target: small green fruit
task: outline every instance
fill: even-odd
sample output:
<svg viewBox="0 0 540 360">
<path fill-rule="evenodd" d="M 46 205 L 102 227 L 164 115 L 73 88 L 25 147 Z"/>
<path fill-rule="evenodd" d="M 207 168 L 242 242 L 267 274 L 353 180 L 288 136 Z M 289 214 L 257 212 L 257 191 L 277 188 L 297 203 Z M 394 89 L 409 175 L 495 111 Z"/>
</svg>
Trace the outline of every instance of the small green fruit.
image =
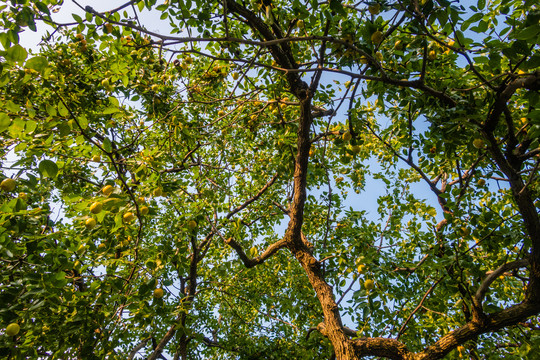
<svg viewBox="0 0 540 360">
<path fill-rule="evenodd" d="M 125 223 L 129 223 L 133 221 L 135 217 L 135 215 L 131 212 L 126 212 L 123 216 L 123 220 Z"/>
<path fill-rule="evenodd" d="M 99 202 L 94 202 L 90 207 L 90 212 L 94 214 L 97 214 L 101 212 L 103 208 L 103 204 Z"/>
<path fill-rule="evenodd" d="M 380 10 L 380 4 L 376 4 L 368 6 L 368 11 L 371 13 L 369 14 L 375 15 L 379 14 Z"/>
<path fill-rule="evenodd" d="M 372 290 L 374 287 L 374 281 L 370 279 L 366 279 L 364 283 L 364 287 L 368 290 Z"/>
<path fill-rule="evenodd" d="M 473 140 L 473 146 L 478 149 L 483 149 L 485 147 L 485 143 L 483 139 L 478 138 Z"/>
<path fill-rule="evenodd" d="M 381 31 L 376 31 L 371 35 L 371 39 L 372 43 L 377 44 L 377 45 L 381 43 L 383 39 L 384 35 L 383 34 Z"/>
<path fill-rule="evenodd" d="M 102 192 L 105 196 L 108 196 L 113 192 L 114 188 L 112 185 L 105 185 L 107 186 L 103 187 Z"/>
<path fill-rule="evenodd" d="M 4 191 L 10 192 L 14 190 L 16 186 L 16 182 L 15 180 L 10 178 L 5 178 L 0 184 L 0 188 Z"/>
<path fill-rule="evenodd" d="M 190 220 L 187 225 L 190 230 L 192 230 L 196 228 L 197 226 L 197 222 L 194 220 Z"/>
<path fill-rule="evenodd" d="M 143 215 L 143 216 L 148 214 L 149 210 L 150 209 L 146 206 L 141 206 L 139 210 L 141 215 Z"/>
<path fill-rule="evenodd" d="M 14 336 L 18 334 L 20 330 L 20 326 L 16 323 L 10 323 L 6 328 L 6 335 L 10 336 Z"/>
<path fill-rule="evenodd" d="M 96 220 L 93 218 L 89 218 L 85 221 L 85 225 L 87 229 L 93 229 L 97 224 Z"/>
<path fill-rule="evenodd" d="M 155 298 L 159 298 L 158 299 L 163 297 L 164 295 L 164 290 L 162 288 L 158 288 L 154 290 L 153 295 Z"/>
<path fill-rule="evenodd" d="M 351 140 L 352 138 L 352 134 L 350 132 L 346 132 L 342 135 L 342 139 L 347 142 Z"/>
</svg>

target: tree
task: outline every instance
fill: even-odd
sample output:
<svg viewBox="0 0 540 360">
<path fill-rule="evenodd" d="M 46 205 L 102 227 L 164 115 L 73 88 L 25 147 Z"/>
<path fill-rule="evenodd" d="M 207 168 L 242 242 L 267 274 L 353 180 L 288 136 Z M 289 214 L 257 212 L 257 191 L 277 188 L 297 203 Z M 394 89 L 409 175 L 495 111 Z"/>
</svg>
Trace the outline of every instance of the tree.
<svg viewBox="0 0 540 360">
<path fill-rule="evenodd" d="M 153 359 L 360 359 L 523 358 L 539 350 L 540 270 L 539 166 L 540 162 L 540 57 L 538 49 L 540 11 L 535 1 L 478 2 L 475 6 L 443 0 L 361 2 L 339 1 L 164 1 L 131 1 L 103 13 L 83 4 L 73 23 L 57 23 L 55 13 L 62 1 L 14 0 L 2 6 L 1 130 L 3 179 L 0 210 L 0 320 L 3 329 L 14 322 L 21 327 L 16 336 L 0 336 L 0 354 L 6 358 Z M 53 27 L 36 53 L 18 43 L 26 32 Z M 143 22 L 146 11 L 161 13 L 160 34 Z"/>
</svg>

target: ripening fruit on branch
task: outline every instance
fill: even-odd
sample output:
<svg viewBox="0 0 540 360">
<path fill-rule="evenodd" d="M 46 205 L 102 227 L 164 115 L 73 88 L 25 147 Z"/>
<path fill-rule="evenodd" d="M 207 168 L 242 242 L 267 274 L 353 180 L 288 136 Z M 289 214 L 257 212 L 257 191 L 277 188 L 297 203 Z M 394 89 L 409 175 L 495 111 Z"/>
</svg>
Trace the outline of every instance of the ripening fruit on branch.
<svg viewBox="0 0 540 360">
<path fill-rule="evenodd" d="M 101 159 L 100 155 L 95 155 L 92 157 L 92 161 L 95 162 L 99 162 Z"/>
<path fill-rule="evenodd" d="M 368 6 L 368 11 L 371 13 L 369 14 L 375 15 L 379 14 L 381 5 L 377 3 L 377 4 L 372 5 Z"/>
<path fill-rule="evenodd" d="M 347 142 L 351 140 L 352 138 L 352 134 L 350 132 L 346 132 L 342 135 L 342 139 Z"/>
<path fill-rule="evenodd" d="M 483 139 L 478 138 L 473 140 L 473 146 L 478 149 L 483 149 L 485 147 L 485 143 Z"/>
<path fill-rule="evenodd" d="M 93 218 L 87 218 L 85 222 L 85 227 L 88 229 L 93 229 L 97 224 L 96 220 Z"/>
<path fill-rule="evenodd" d="M 135 216 L 132 212 L 126 212 L 123 216 L 123 221 L 126 223 L 130 223 L 134 220 Z"/>
<path fill-rule="evenodd" d="M 153 190 L 153 195 L 156 197 L 158 197 L 162 196 L 163 193 L 161 188 L 157 188 Z"/>
<path fill-rule="evenodd" d="M 233 72 L 235 73 L 231 73 L 233 74 L 231 75 L 234 80 L 237 80 L 239 78 L 239 74 L 237 72 Z"/>
<path fill-rule="evenodd" d="M 153 296 L 158 299 L 163 297 L 164 295 L 164 290 L 161 288 L 156 288 L 153 293 Z"/>
<path fill-rule="evenodd" d="M 479 179 L 477 183 L 479 186 L 484 186 L 486 182 L 485 179 Z"/>
<path fill-rule="evenodd" d="M 366 279 L 364 283 L 364 288 L 365 286 L 366 290 L 372 290 L 374 287 L 374 281 L 370 279 Z"/>
<path fill-rule="evenodd" d="M 150 209 L 146 206 L 141 206 L 139 210 L 141 215 L 143 215 L 143 216 L 148 214 L 149 210 Z"/>
<path fill-rule="evenodd" d="M 187 224 L 187 225 L 190 230 L 194 230 L 197 226 L 197 222 L 194 220 L 190 220 Z"/>
<path fill-rule="evenodd" d="M 376 31 L 371 35 L 371 39 L 372 43 L 376 44 L 377 45 L 381 43 L 383 39 L 384 36 L 382 32 L 380 31 Z"/>
<path fill-rule="evenodd" d="M 435 51 L 436 50 L 432 50 L 428 52 L 428 60 L 433 61 L 436 59 L 437 55 Z"/>
<path fill-rule="evenodd" d="M 303 29 L 305 28 L 305 24 L 303 20 L 298 20 L 296 24 L 299 29 Z"/>
<path fill-rule="evenodd" d="M 6 332 L 5 330 L 6 335 L 10 336 L 14 336 L 18 334 L 20 330 L 20 326 L 16 323 L 10 323 L 6 328 Z"/>
<path fill-rule="evenodd" d="M 16 182 L 15 180 L 10 178 L 5 178 L 0 184 L 0 188 L 4 191 L 8 192 L 12 192 L 15 188 L 16 186 Z"/>
<path fill-rule="evenodd" d="M 358 264 L 357 270 L 359 274 L 361 274 L 365 271 L 366 265 L 362 264 L 360 264 L 359 266 Z"/>
<path fill-rule="evenodd" d="M 109 34 L 112 32 L 113 28 L 112 24 L 108 23 L 107 22 L 104 26 L 104 33 Z"/>
<path fill-rule="evenodd" d="M 103 187 L 102 192 L 105 196 L 108 196 L 113 192 L 114 188 L 112 185 L 105 185 L 107 186 Z"/>
<path fill-rule="evenodd" d="M 103 204 L 100 202 L 94 202 L 90 207 L 90 212 L 94 214 L 97 214 L 101 212 L 103 208 Z"/>
</svg>

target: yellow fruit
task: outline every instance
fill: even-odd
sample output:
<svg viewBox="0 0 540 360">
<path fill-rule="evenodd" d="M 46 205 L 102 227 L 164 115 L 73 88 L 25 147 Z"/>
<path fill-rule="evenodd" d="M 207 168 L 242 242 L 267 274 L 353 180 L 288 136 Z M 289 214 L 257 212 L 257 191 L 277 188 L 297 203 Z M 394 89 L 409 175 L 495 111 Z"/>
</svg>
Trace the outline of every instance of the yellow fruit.
<svg viewBox="0 0 540 360">
<path fill-rule="evenodd" d="M 483 179 L 479 179 L 477 183 L 480 187 L 481 186 L 485 185 L 486 181 Z"/>
<path fill-rule="evenodd" d="M 188 57 L 184 59 L 185 63 L 190 64 L 194 63 L 193 62 L 193 59 L 190 57 Z"/>
<path fill-rule="evenodd" d="M 361 147 L 358 145 L 353 145 L 351 148 L 351 149 L 354 154 L 358 154 L 361 150 Z"/>
<path fill-rule="evenodd" d="M 150 209 L 146 206 L 142 206 L 139 210 L 140 210 L 141 215 L 143 215 L 143 216 L 147 214 L 148 214 L 149 210 Z"/>
<path fill-rule="evenodd" d="M 98 246 L 98 250 L 102 251 L 106 249 L 107 247 L 108 246 L 104 243 L 100 243 Z"/>
<path fill-rule="evenodd" d="M 159 197 L 162 196 L 163 193 L 161 188 L 156 188 L 155 190 L 154 188 L 153 194 L 155 197 Z"/>
<path fill-rule="evenodd" d="M 22 192 L 20 193 L 19 193 L 18 197 L 22 199 L 23 201 L 27 201 L 28 199 L 28 195 L 26 193 Z"/>
<path fill-rule="evenodd" d="M 94 214 L 97 214 L 101 212 L 103 208 L 103 204 L 99 202 L 94 202 L 90 207 L 90 212 Z"/>
<path fill-rule="evenodd" d="M 85 221 L 85 225 L 87 229 L 93 229 L 97 224 L 96 220 L 93 218 L 89 218 Z"/>
<path fill-rule="evenodd" d="M 5 178 L 0 184 L 0 188 L 4 191 L 10 192 L 14 190 L 16 186 L 16 182 L 15 180 L 10 178 Z"/>
<path fill-rule="evenodd" d="M 133 221 L 135 217 L 135 215 L 131 212 L 126 212 L 123 216 L 123 220 L 125 223 L 129 223 Z"/>
<path fill-rule="evenodd" d="M 239 74 L 237 72 L 233 72 L 235 73 L 232 73 L 232 77 L 235 81 L 236 80 L 239 78 Z"/>
<path fill-rule="evenodd" d="M 187 225 L 189 229 L 193 230 L 194 229 L 197 227 L 197 222 L 194 220 L 190 220 Z"/>
<path fill-rule="evenodd" d="M 352 136 L 350 132 L 346 132 L 342 135 L 342 139 L 347 142 L 351 140 L 352 138 Z"/>
<path fill-rule="evenodd" d="M 155 92 L 157 92 L 159 90 L 159 86 L 158 84 L 154 84 L 151 86 L 151 90 Z"/>
<path fill-rule="evenodd" d="M 485 143 L 484 140 L 478 138 L 473 140 L 473 146 L 478 149 L 483 149 L 485 147 Z"/>
<path fill-rule="evenodd" d="M 304 29 L 305 25 L 303 20 L 298 20 L 297 23 L 297 27 L 300 29 Z"/>
<path fill-rule="evenodd" d="M 112 32 L 113 28 L 112 24 L 108 23 L 107 22 L 104 26 L 104 32 L 108 34 Z"/>
<path fill-rule="evenodd" d="M 164 295 L 164 290 L 162 288 L 158 288 L 154 290 L 153 295 L 155 298 L 159 298 L 158 299 L 163 297 Z"/>
<path fill-rule="evenodd" d="M 364 287 L 368 290 L 372 290 L 374 288 L 374 284 L 373 280 L 369 279 L 366 279 L 364 283 Z"/>
<path fill-rule="evenodd" d="M 378 52 L 375 55 L 376 59 L 380 62 L 383 60 L 383 56 L 382 53 Z"/>
<path fill-rule="evenodd" d="M 103 79 L 101 82 L 101 85 L 106 88 L 108 88 L 110 86 L 110 82 L 109 79 L 105 78 L 107 79 Z"/>
<path fill-rule="evenodd" d="M 368 64 L 369 62 L 369 61 L 365 56 L 361 56 L 360 59 L 360 63 L 364 64 Z"/>
<path fill-rule="evenodd" d="M 81 33 L 77 33 L 79 34 L 76 34 L 76 38 L 80 40 L 84 39 L 84 35 L 81 34 Z"/>
<path fill-rule="evenodd" d="M 358 264 L 357 270 L 359 274 L 361 274 L 365 271 L 366 265 L 362 264 L 360 264 L 359 266 Z"/>
<path fill-rule="evenodd" d="M 372 43 L 376 44 L 380 44 L 382 41 L 384 36 L 382 32 L 380 31 L 376 31 L 371 35 L 371 39 Z"/>
<path fill-rule="evenodd" d="M 219 111 L 218 112 L 218 116 L 221 117 L 222 117 L 226 115 L 225 111 L 221 110 Z"/>
<path fill-rule="evenodd" d="M 380 4 L 376 4 L 368 6 L 368 11 L 371 13 L 369 14 L 375 15 L 379 14 L 380 10 Z"/>
<path fill-rule="evenodd" d="M 436 57 L 436 52 L 434 50 L 430 50 L 432 51 L 429 51 L 428 56 L 428 60 L 432 61 L 436 59 L 437 55 Z"/>
<path fill-rule="evenodd" d="M 102 193 L 107 196 L 108 196 L 113 192 L 114 188 L 112 185 L 107 185 L 102 189 Z"/>
<path fill-rule="evenodd" d="M 14 336 L 18 334 L 20 330 L 20 326 L 16 323 L 10 323 L 6 328 L 6 332 L 5 330 L 6 335 L 10 336 Z"/>
</svg>

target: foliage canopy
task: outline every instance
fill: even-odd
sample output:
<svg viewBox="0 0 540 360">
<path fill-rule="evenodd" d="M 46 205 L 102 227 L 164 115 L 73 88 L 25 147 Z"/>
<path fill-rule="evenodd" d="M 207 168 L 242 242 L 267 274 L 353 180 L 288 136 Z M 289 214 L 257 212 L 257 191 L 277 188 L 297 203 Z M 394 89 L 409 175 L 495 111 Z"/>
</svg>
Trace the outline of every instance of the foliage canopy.
<svg viewBox="0 0 540 360">
<path fill-rule="evenodd" d="M 539 216 L 540 116 L 540 10 L 536 1 L 518 0 L 465 2 L 444 0 L 362 1 L 201 0 L 129 1 L 115 9 L 97 10 L 82 3 L 72 23 L 58 23 L 54 14 L 64 4 L 57 0 L 13 0 L 0 5 L 1 42 L 0 107 L 1 175 L 0 214 L 0 325 L 14 336 L 0 335 L 1 358 L 157 359 L 162 356 L 178 359 L 356 359 L 372 356 L 391 359 L 490 358 L 522 359 L 540 349 L 540 220 Z M 23 47 L 26 32 L 52 28 L 36 51 Z M 144 22 L 148 14 L 159 14 L 162 25 Z"/>
</svg>

